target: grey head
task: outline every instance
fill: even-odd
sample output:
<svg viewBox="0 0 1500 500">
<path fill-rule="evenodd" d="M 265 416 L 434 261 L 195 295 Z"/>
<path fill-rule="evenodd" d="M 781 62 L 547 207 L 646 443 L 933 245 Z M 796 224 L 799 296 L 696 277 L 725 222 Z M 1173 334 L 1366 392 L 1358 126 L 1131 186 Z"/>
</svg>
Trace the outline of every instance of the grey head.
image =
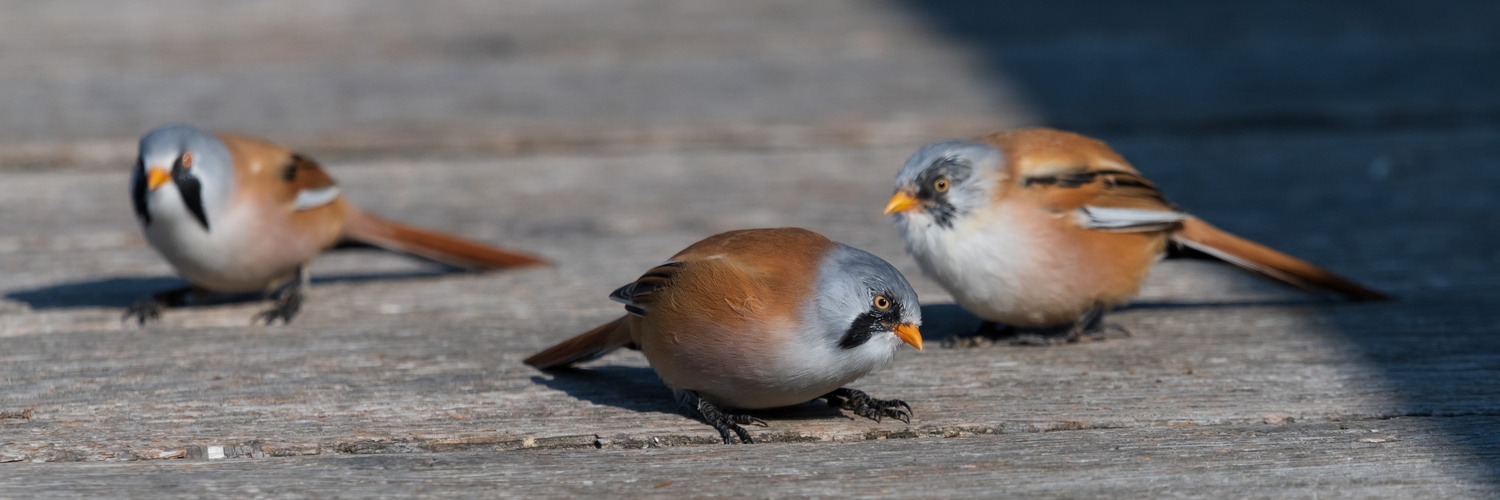
<svg viewBox="0 0 1500 500">
<path fill-rule="evenodd" d="M 993 179 L 1004 154 L 993 146 L 969 140 L 951 140 L 923 146 L 907 160 L 895 179 L 895 193 L 885 209 L 885 213 L 894 215 L 898 224 L 913 223 L 951 229 L 955 220 L 988 204 L 995 183 Z"/>
<path fill-rule="evenodd" d="M 152 130 L 140 139 L 138 159 L 134 167 L 131 183 L 132 198 L 137 216 L 147 226 L 160 219 L 175 220 L 189 217 L 207 231 L 211 231 L 211 221 L 227 207 L 234 185 L 233 163 L 228 149 L 216 136 L 199 128 L 184 124 L 169 124 Z"/>
<path fill-rule="evenodd" d="M 827 342 L 844 351 L 867 351 L 871 357 L 889 357 L 903 341 L 921 350 L 921 338 L 918 329 L 921 323 L 921 311 L 916 293 L 901 273 L 883 259 L 859 249 L 836 243 L 836 247 L 824 256 L 819 268 L 811 316 Z"/>
</svg>

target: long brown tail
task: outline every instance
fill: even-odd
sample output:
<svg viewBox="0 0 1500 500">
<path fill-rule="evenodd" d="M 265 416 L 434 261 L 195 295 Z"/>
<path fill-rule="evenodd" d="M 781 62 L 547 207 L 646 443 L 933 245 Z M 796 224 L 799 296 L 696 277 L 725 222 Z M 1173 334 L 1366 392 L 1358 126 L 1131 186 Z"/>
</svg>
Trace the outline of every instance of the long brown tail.
<svg viewBox="0 0 1500 500">
<path fill-rule="evenodd" d="M 1221 230 L 1197 218 L 1191 218 L 1182 222 L 1179 230 L 1173 233 L 1172 241 L 1253 272 L 1310 291 L 1332 291 L 1355 301 L 1371 301 L 1392 300 L 1392 296 L 1367 288 L 1312 264 Z"/>
<path fill-rule="evenodd" d="M 551 264 L 544 259 L 525 253 L 500 248 L 484 243 L 457 237 L 381 218 L 351 207 L 343 229 L 345 239 L 427 259 L 473 271 L 481 271 L 504 268 Z"/>
<path fill-rule="evenodd" d="M 633 341 L 628 323 L 629 316 L 624 316 L 546 349 L 524 360 L 526 364 L 543 370 L 591 360 L 622 347 L 631 345 Z"/>
</svg>

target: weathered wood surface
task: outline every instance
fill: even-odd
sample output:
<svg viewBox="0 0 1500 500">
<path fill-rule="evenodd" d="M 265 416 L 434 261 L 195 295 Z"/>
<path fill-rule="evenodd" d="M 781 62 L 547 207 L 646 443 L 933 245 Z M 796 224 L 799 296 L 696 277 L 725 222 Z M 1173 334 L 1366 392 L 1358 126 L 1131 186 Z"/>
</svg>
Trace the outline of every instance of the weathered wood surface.
<svg viewBox="0 0 1500 500">
<path fill-rule="evenodd" d="M 368 494 L 508 492 L 684 494 L 826 495 L 1267 496 L 1494 496 L 1500 447 L 1490 429 L 1500 411 L 1500 271 L 1500 132 L 1492 114 L 1497 95 L 1492 7 L 1452 4 L 1412 14 L 1395 7 L 1313 7 L 1326 21 L 1278 24 L 1274 9 L 1208 11 L 1235 20 L 1225 37 L 1149 16 L 1101 10 L 1064 23 L 1060 10 L 1023 10 L 993 35 L 977 34 L 944 4 L 685 2 L 623 4 L 580 1 L 498 5 L 328 3 L 292 14 L 282 5 L 121 4 L 5 3 L 0 31 L 0 463 L 0 491 L 0 496 L 111 491 L 294 494 L 370 480 Z M 916 270 L 880 209 L 896 169 L 916 144 L 1006 125 L 1051 121 L 1102 134 L 1178 201 L 1213 222 L 1402 296 L 1393 304 L 1345 305 L 1282 290 L 1207 263 L 1168 262 L 1156 271 L 1137 306 L 1111 317 L 1134 337 L 1052 348 L 936 346 L 975 323 Z M 605 294 L 687 244 L 724 229 L 801 225 L 885 257 L 909 274 L 924 300 L 930 350 L 906 353 L 856 387 L 914 404 L 912 425 L 850 418 L 814 405 L 769 414 L 756 447 L 712 447 L 713 431 L 681 415 L 637 353 L 613 355 L 574 372 L 541 374 L 519 363 L 529 353 L 622 313 Z M 541 253 L 559 262 L 555 270 L 452 276 L 383 253 L 345 252 L 318 260 L 312 301 L 291 327 L 245 326 L 261 303 L 172 312 L 160 326 L 140 330 L 118 322 L 122 306 L 177 281 L 138 236 L 124 189 L 134 135 L 175 118 L 264 134 L 319 155 L 353 200 L 375 212 Z M 1094 64 L 1122 71 L 1126 81 L 1049 70 Z M 1327 119 L 1276 121 L 1274 108 Z M 1397 75 L 1369 85 L 1348 73 Z M 1058 26 L 1044 37 L 1024 19 Z"/>
<path fill-rule="evenodd" d="M 1418 419 L 1406 418 L 1358 423 L 1267 426 L 1161 427 L 868 441 L 856 443 L 803 443 L 736 447 L 714 446 L 588 450 L 538 450 L 387 455 L 349 455 L 259 460 L 181 461 L 13 465 L 0 480 L 0 490 L 20 498 L 68 492 L 82 497 L 151 492 L 186 496 L 277 497 L 287 496 L 382 497 L 418 492 L 425 497 L 513 496 L 740 497 L 936 498 L 1045 497 L 1161 498 L 1214 496 L 1240 498 L 1433 498 L 1494 496 L 1493 485 L 1474 481 L 1483 474 L 1467 450 L 1452 446 L 1452 438 L 1495 443 L 1495 436 L 1484 429 L 1500 424 L 1492 417 L 1455 418 L 1467 430 L 1455 435 L 1435 435 Z"/>
</svg>

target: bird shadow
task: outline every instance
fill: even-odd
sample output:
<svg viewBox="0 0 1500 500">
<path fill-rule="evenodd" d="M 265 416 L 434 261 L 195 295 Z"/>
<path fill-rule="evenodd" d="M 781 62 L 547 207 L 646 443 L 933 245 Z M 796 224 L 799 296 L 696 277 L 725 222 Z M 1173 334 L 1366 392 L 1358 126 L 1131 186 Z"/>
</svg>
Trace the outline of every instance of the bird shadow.
<svg viewBox="0 0 1500 500">
<path fill-rule="evenodd" d="M 954 303 L 940 303 L 921 305 L 923 323 L 921 330 L 924 342 L 936 342 L 940 345 L 960 338 L 974 336 L 983 320 Z M 1160 301 L 1131 303 L 1112 310 L 1112 312 L 1135 310 L 1207 309 L 1224 308 L 1269 307 L 1296 307 L 1301 306 L 1324 307 L 1335 307 L 1349 305 L 1358 305 L 1358 303 L 1331 300 L 1317 296 L 1310 296 L 1304 299 L 1227 301 Z"/>
<path fill-rule="evenodd" d="M 64 283 L 8 292 L 4 295 L 5 299 L 27 304 L 33 310 L 84 308 L 126 308 L 157 293 L 187 287 L 187 282 L 178 278 L 157 276 L 152 277 L 130 276 Z M 395 281 L 433 278 L 464 271 L 449 269 L 423 270 L 352 274 L 319 275 L 311 279 L 312 284 L 355 283 L 381 281 Z M 263 299 L 262 294 L 250 293 L 215 294 L 206 305 L 217 305 L 257 301 Z"/>
<path fill-rule="evenodd" d="M 565 393 L 577 399 L 598 405 L 611 406 L 641 413 L 662 413 L 697 418 L 697 411 L 679 405 L 672 393 L 651 368 L 619 366 L 600 366 L 585 368 L 569 368 L 549 370 L 550 377 L 532 376 L 533 382 Z M 735 412 L 772 420 L 804 420 L 833 418 L 846 415 L 819 400 L 791 406 L 756 410 L 735 410 Z"/>
</svg>

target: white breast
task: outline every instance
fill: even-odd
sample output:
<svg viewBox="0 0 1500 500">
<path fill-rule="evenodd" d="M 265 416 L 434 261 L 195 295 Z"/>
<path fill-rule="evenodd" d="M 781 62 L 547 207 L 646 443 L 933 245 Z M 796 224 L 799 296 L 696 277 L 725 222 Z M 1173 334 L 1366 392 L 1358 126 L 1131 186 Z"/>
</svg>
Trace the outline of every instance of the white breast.
<svg viewBox="0 0 1500 500">
<path fill-rule="evenodd" d="M 1090 297 L 1073 289 L 1074 279 L 1065 271 L 1076 266 L 1065 253 L 1066 245 L 1050 243 L 1045 220 L 1047 214 L 1001 203 L 957 219 L 953 228 L 947 229 L 928 223 L 932 218 L 922 215 L 901 217 L 897 226 L 907 244 L 907 250 L 919 264 L 925 275 L 936 281 L 952 294 L 956 303 L 982 319 L 1018 326 L 1046 326 L 1087 309 Z"/>
<path fill-rule="evenodd" d="M 674 372 L 689 379 L 677 380 L 658 369 L 665 382 L 674 389 L 690 389 L 714 404 L 737 409 L 758 409 L 780 407 L 806 403 L 849 384 L 891 361 L 900 342 L 894 335 L 874 339 L 856 348 L 845 350 L 830 342 L 826 332 L 800 331 L 769 331 L 775 329 L 787 330 L 797 328 L 792 324 L 770 325 L 752 332 L 735 332 L 727 335 L 761 335 L 797 340 L 781 342 L 770 349 L 757 349 L 738 352 L 734 363 L 708 363 L 709 358 L 721 359 L 724 353 L 720 352 L 712 356 L 692 353 L 702 348 L 724 349 L 725 343 L 714 346 L 678 346 L 672 354 L 682 355 L 673 360 Z M 656 364 L 653 354 L 648 352 L 648 357 Z"/>
<path fill-rule="evenodd" d="M 188 211 L 177 190 L 169 185 L 152 193 L 150 206 L 151 222 L 143 227 L 145 238 L 176 270 L 181 277 L 198 287 L 219 292 L 252 292 L 264 290 L 271 281 L 280 276 L 268 276 L 265 270 L 246 265 L 244 250 L 253 236 L 245 230 L 253 217 L 242 210 L 230 210 L 210 220 L 212 231 L 208 230 Z"/>
</svg>

